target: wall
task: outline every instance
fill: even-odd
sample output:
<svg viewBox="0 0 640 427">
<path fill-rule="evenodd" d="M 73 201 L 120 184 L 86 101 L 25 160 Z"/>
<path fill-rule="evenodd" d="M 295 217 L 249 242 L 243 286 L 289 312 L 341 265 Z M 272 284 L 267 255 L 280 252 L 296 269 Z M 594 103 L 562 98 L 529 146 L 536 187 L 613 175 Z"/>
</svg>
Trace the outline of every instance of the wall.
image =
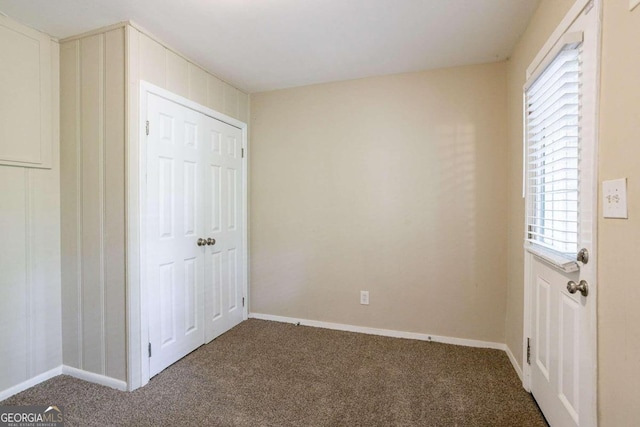
<svg viewBox="0 0 640 427">
<path fill-rule="evenodd" d="M 498 63 L 355 80 L 255 94 L 251 95 L 251 177 L 250 182 L 251 312 L 257 313 L 504 343 L 506 260 L 506 108 L 505 63 Z M 359 305 L 359 290 L 370 290 L 370 306 Z"/>
<path fill-rule="evenodd" d="M 635 426 L 640 415 L 640 398 L 636 391 L 637 379 L 640 375 L 640 299 L 640 290 L 634 285 L 640 275 L 640 267 L 628 257 L 636 252 L 640 241 L 640 219 L 635 215 L 640 209 L 640 171 L 638 167 L 640 131 L 640 112 L 638 105 L 640 94 L 637 78 L 640 67 L 640 57 L 634 53 L 640 51 L 640 9 L 629 12 L 628 1 L 603 0 L 603 13 L 599 153 L 599 181 L 627 177 L 628 184 L 629 220 L 604 219 L 600 210 L 598 224 L 598 382 L 599 426 Z M 515 49 L 508 66 L 509 130 L 509 292 L 506 323 L 507 343 L 520 363 L 522 359 L 522 317 L 523 297 L 522 246 L 524 203 L 521 197 L 522 120 L 521 115 L 522 86 L 524 82 L 525 69 L 572 4 L 572 0 L 547 0 L 542 2 L 528 28 Z"/>
<path fill-rule="evenodd" d="M 63 352 L 65 365 L 121 380 L 126 380 L 124 295 L 125 283 L 124 242 L 124 106 L 125 99 L 124 28 L 118 28 L 107 32 L 63 42 L 61 46 L 61 171 L 62 193 L 62 270 Z"/>
<path fill-rule="evenodd" d="M 640 265 L 633 259 L 640 246 L 640 170 L 640 87 L 638 80 L 640 67 L 640 7 L 629 13 L 628 1 L 604 0 L 601 81 L 599 181 L 626 177 L 628 181 L 629 220 L 604 219 L 600 211 L 599 229 L 598 336 L 599 360 L 599 418 L 601 427 L 637 425 L 640 418 L 640 396 L 637 391 L 637 381 L 640 375 L 640 289 L 637 285 L 640 274 Z"/>
<path fill-rule="evenodd" d="M 128 33 L 128 46 L 130 57 L 130 75 L 132 84 L 136 84 L 138 80 L 144 80 L 189 99 L 247 123 L 249 111 L 248 107 L 249 99 L 248 95 L 221 80 L 148 35 L 137 27 L 129 25 L 127 29 Z M 139 87 L 131 87 L 132 93 L 138 94 Z"/>
<path fill-rule="evenodd" d="M 51 131 L 52 147 L 52 169 L 37 169 L 12 166 L 0 166 L 0 235 L 3 243 L 0 248 L 0 337 L 0 399 L 19 390 L 40 375 L 51 376 L 50 371 L 59 367 L 62 362 L 60 312 L 60 239 L 59 124 L 59 45 L 43 34 L 44 43 L 50 43 L 51 51 L 50 63 L 43 64 L 43 71 L 51 73 L 51 85 L 43 87 L 42 97 L 49 97 L 49 107 L 42 118 Z M 32 84 L 34 82 L 15 80 L 15 85 Z M 32 141 L 13 141 L 27 145 Z M 8 19 L 0 16 L 0 24 Z M 3 57 L 3 63 L 12 59 Z M 27 77 L 16 76 L 16 80 Z"/>
<path fill-rule="evenodd" d="M 125 182 L 138 172 L 132 165 L 140 159 L 129 155 L 128 143 L 138 147 L 139 80 L 145 80 L 246 122 L 248 115 L 248 96 L 215 77 L 133 26 L 123 23 L 63 40 L 61 57 L 62 123 L 62 246 L 63 344 L 65 365 L 107 377 L 108 384 L 114 379 L 121 383 L 128 381 L 126 316 L 141 315 L 126 309 L 126 284 L 132 269 L 127 266 L 127 239 L 138 234 L 126 221 L 125 213 L 130 201 Z"/>
<path fill-rule="evenodd" d="M 522 143 L 523 139 L 522 116 L 522 91 L 526 78 L 526 70 L 552 33 L 573 4 L 575 0 L 542 0 L 529 25 L 517 44 L 507 64 L 507 96 L 508 110 L 507 114 L 508 134 L 508 220 L 507 285 L 508 293 L 506 311 L 506 343 L 520 368 L 522 368 L 523 354 L 524 261 L 523 249 L 525 202 L 522 196 Z"/>
</svg>

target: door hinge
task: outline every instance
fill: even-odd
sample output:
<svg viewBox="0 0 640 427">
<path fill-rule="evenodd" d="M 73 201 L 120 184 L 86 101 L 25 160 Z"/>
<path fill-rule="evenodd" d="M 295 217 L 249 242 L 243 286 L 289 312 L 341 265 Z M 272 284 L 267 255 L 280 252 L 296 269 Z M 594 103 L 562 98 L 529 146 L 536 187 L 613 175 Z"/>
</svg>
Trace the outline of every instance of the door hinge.
<svg viewBox="0 0 640 427">
<path fill-rule="evenodd" d="M 245 151 L 243 147 L 241 150 L 241 157 L 244 158 L 244 153 Z"/>
<path fill-rule="evenodd" d="M 151 343 L 148 343 L 148 357 L 151 357 L 152 355 L 152 348 Z"/>
<path fill-rule="evenodd" d="M 242 305 L 244 308 L 245 304 L 245 297 L 243 297 L 242 300 Z"/>
<path fill-rule="evenodd" d="M 530 338 L 527 338 L 527 356 L 526 354 L 527 359 L 526 360 L 528 365 L 531 365 L 531 349 Z"/>
<path fill-rule="evenodd" d="M 148 119 L 146 122 L 146 134 L 148 137 L 149 133 L 149 129 L 150 125 Z"/>
</svg>

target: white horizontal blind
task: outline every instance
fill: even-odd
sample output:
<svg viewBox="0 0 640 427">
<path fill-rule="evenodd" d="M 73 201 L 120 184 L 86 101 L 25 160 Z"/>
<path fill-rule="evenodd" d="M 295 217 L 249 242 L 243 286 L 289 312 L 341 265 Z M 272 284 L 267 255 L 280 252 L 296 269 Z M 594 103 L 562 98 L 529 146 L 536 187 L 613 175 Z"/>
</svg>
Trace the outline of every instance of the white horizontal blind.
<svg viewBox="0 0 640 427">
<path fill-rule="evenodd" d="M 526 179 L 527 193 L 529 198 L 527 218 L 527 241 L 567 255 L 577 254 L 579 222 L 578 210 L 579 196 L 579 170 L 581 63 L 580 58 L 581 43 L 565 46 L 526 91 L 525 95 L 527 116 Z"/>
</svg>

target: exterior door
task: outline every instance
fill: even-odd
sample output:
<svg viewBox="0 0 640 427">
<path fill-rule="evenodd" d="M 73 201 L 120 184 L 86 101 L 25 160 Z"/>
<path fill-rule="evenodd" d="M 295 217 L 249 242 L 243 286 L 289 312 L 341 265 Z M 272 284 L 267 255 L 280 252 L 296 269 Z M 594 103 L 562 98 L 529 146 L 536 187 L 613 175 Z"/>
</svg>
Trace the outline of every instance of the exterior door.
<svg viewBox="0 0 640 427">
<path fill-rule="evenodd" d="M 147 137 L 146 218 L 146 277 L 149 308 L 150 376 L 153 376 L 182 357 L 237 325 L 243 320 L 244 290 L 242 130 L 166 98 L 150 93 L 147 99 L 147 116 L 149 133 Z"/>
<path fill-rule="evenodd" d="M 551 427 L 597 425 L 596 396 L 596 248 L 595 244 L 596 204 L 596 89 L 599 4 L 589 3 L 584 7 L 537 71 L 525 88 L 527 134 L 526 169 L 527 203 L 526 270 L 529 322 L 528 341 L 530 389 Z"/>
</svg>

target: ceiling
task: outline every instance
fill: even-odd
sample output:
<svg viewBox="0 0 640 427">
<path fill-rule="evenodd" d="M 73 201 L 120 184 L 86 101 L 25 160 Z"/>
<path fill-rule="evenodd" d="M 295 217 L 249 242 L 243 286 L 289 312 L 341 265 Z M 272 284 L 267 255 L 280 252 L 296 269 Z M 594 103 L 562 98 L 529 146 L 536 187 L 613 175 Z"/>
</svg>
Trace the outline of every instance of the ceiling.
<svg viewBox="0 0 640 427">
<path fill-rule="evenodd" d="M 507 58 L 536 8 L 540 0 L 160 0 L 0 0 L 0 11 L 18 21 L 58 38 L 63 38 L 121 21 L 132 20 L 169 45 L 229 83 L 250 93 L 311 84 L 461 65 L 499 61 Z"/>
</svg>

